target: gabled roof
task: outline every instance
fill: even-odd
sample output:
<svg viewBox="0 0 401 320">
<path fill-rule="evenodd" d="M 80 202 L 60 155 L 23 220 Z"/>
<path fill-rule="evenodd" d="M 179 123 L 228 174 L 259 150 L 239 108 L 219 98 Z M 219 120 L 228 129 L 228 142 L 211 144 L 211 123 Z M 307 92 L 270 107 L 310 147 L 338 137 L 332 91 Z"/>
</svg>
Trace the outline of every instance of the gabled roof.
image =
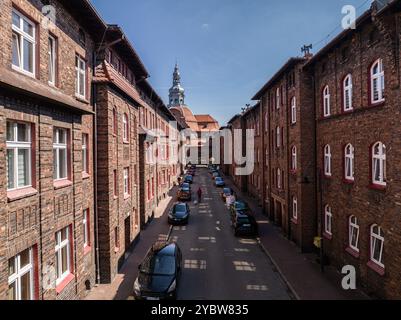
<svg viewBox="0 0 401 320">
<path fill-rule="evenodd" d="M 252 99 L 253 100 L 260 100 L 263 95 L 268 89 L 270 87 L 275 84 L 275 83 L 287 70 L 291 68 L 295 65 L 302 62 L 306 61 L 306 58 L 296 57 L 292 57 L 283 65 L 281 69 L 273 75 L 270 79 L 256 94 Z"/>
<path fill-rule="evenodd" d="M 110 43 L 117 41 L 112 47 L 118 51 L 119 55 L 120 54 L 125 58 L 124 62 L 131 68 L 135 75 L 137 81 L 140 81 L 149 77 L 149 74 L 139 56 L 131 43 L 120 26 L 112 24 L 107 25 L 107 31 L 106 35 L 105 44 Z"/>
</svg>

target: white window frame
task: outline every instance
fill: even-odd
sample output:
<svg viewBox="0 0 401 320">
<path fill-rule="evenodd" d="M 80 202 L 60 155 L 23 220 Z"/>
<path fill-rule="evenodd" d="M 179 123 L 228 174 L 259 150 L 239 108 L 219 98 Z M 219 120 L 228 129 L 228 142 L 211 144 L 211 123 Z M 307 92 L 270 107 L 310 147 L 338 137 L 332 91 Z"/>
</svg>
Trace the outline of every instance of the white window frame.
<svg viewBox="0 0 401 320">
<path fill-rule="evenodd" d="M 130 195 L 129 180 L 129 168 L 127 167 L 128 168 L 124 168 L 123 173 L 124 189 L 124 194 L 125 196 L 129 196 Z"/>
<path fill-rule="evenodd" d="M 344 78 L 343 85 L 343 107 L 344 111 L 349 111 L 353 110 L 353 89 L 352 76 L 353 75 L 349 74 Z M 348 85 L 347 83 L 348 81 Z"/>
<path fill-rule="evenodd" d="M 53 150 L 56 150 L 56 156 L 53 160 L 55 164 L 55 171 L 54 180 L 56 181 L 63 180 L 67 180 L 69 175 L 68 164 L 68 131 L 67 129 L 55 127 L 54 129 L 55 131 L 55 135 L 56 141 L 53 141 Z M 60 150 L 65 150 L 65 170 L 66 176 L 61 178 L 60 174 Z M 65 143 L 60 143 L 60 133 L 66 134 L 65 135 Z"/>
<path fill-rule="evenodd" d="M 281 103 L 281 97 L 280 88 L 279 86 L 276 90 L 276 108 L 277 110 L 280 109 Z"/>
<path fill-rule="evenodd" d="M 370 243 L 370 260 L 383 268 L 385 267 L 382 261 L 383 257 L 383 255 L 384 241 L 385 241 L 383 233 L 382 228 L 377 225 L 373 225 L 371 226 Z M 380 247 L 381 245 L 380 252 L 380 259 L 378 260 L 374 258 L 374 254 L 376 246 L 378 241 L 380 242 Z M 378 233 L 375 233 L 373 229 L 378 228 Z"/>
<path fill-rule="evenodd" d="M 354 148 L 352 144 L 347 144 L 344 150 L 344 154 L 345 160 L 344 158 L 345 163 L 344 164 L 344 168 L 345 172 L 344 173 L 345 179 L 350 181 L 354 181 L 354 163 L 355 161 Z M 350 175 L 347 173 L 350 172 Z"/>
<path fill-rule="evenodd" d="M 89 174 L 89 149 L 88 147 L 89 135 L 84 133 L 82 135 L 82 172 L 88 174 Z"/>
<path fill-rule="evenodd" d="M 294 96 L 291 100 L 291 124 L 296 124 L 297 120 L 297 110 L 296 97 Z"/>
<path fill-rule="evenodd" d="M 330 103 L 331 101 L 330 90 L 328 85 L 326 85 L 323 90 L 323 116 L 325 117 L 329 117 L 331 114 L 331 107 Z"/>
<path fill-rule="evenodd" d="M 325 216 L 324 214 L 325 219 L 324 224 L 325 233 L 326 233 L 331 236 L 332 236 L 332 222 L 333 218 L 332 211 L 331 207 L 328 205 L 326 205 L 324 210 L 325 212 Z"/>
<path fill-rule="evenodd" d="M 350 217 L 349 218 L 349 247 L 354 250 L 354 251 L 359 252 L 358 243 L 359 245 L 359 234 L 360 228 L 358 224 L 358 221 L 356 216 L 352 216 Z M 356 233 L 356 243 L 353 243 L 353 237 L 355 231 Z"/>
<path fill-rule="evenodd" d="M 29 253 L 29 257 L 30 263 L 25 266 L 21 269 L 21 253 L 20 253 L 9 260 L 14 259 L 15 273 L 8 276 L 8 284 L 9 286 L 16 283 L 16 300 L 22 300 L 21 293 L 21 278 L 28 273 L 30 274 L 30 300 L 34 300 L 34 268 L 33 253 L 33 249 L 29 247 Z"/>
<path fill-rule="evenodd" d="M 13 164 L 14 170 L 13 174 L 14 184 L 14 188 L 8 188 L 8 178 L 7 181 L 7 191 L 9 191 L 32 187 L 32 144 L 31 125 L 28 123 L 26 123 L 10 120 L 6 122 L 13 127 L 13 131 L 14 139 L 13 141 L 6 141 L 6 148 L 8 154 L 8 150 L 12 150 L 13 154 L 14 163 Z M 28 150 L 28 166 L 26 169 L 27 175 L 27 185 L 19 186 L 18 180 L 19 182 L 18 161 L 18 150 Z M 21 142 L 17 141 L 18 139 L 18 123 L 26 126 L 28 142 Z M 9 172 L 7 167 L 7 177 Z M 8 163 L 8 160 L 5 162 Z"/>
<path fill-rule="evenodd" d="M 330 145 L 326 145 L 324 148 L 324 174 L 329 177 L 332 176 L 332 156 L 331 149 Z"/>
<path fill-rule="evenodd" d="M 297 147 L 295 146 L 293 146 L 291 150 L 291 169 L 294 171 L 298 170 L 297 169 Z"/>
<path fill-rule="evenodd" d="M 377 103 L 379 103 L 385 101 L 384 95 L 385 83 L 383 64 L 383 60 L 379 57 L 373 64 L 370 70 L 370 74 L 371 82 L 370 84 L 371 88 L 370 87 L 371 95 L 370 99 L 372 104 Z M 375 82 L 376 80 L 377 86 L 377 99 L 375 99 L 375 97 L 376 91 L 374 90 Z M 377 65 L 377 73 L 374 73 L 374 69 L 376 68 Z"/>
<path fill-rule="evenodd" d="M 53 86 L 55 86 L 56 82 L 56 38 L 50 35 L 48 37 L 48 43 L 49 45 L 48 50 L 49 64 L 48 69 L 49 67 L 49 79 L 48 83 Z"/>
<path fill-rule="evenodd" d="M 89 222 L 90 224 L 89 213 L 89 209 L 84 209 L 83 212 L 83 232 L 84 248 L 86 248 L 90 246 L 90 227 Z"/>
<path fill-rule="evenodd" d="M 292 215 L 293 219 L 297 220 L 298 218 L 298 208 L 297 197 L 293 196 L 292 207 Z"/>
<path fill-rule="evenodd" d="M 58 285 L 64 280 L 65 280 L 67 276 L 71 274 L 71 253 L 70 230 L 70 226 L 68 226 L 56 232 L 55 258 L 57 259 L 58 265 L 59 270 L 56 270 L 56 281 L 56 285 Z M 62 249 L 64 248 L 67 247 L 67 269 L 62 274 Z M 61 236 L 63 231 L 67 230 L 67 236 L 65 240 L 61 241 Z M 59 277 L 57 277 L 58 273 Z"/>
<path fill-rule="evenodd" d="M 386 146 L 381 142 L 377 142 L 373 145 L 372 150 L 372 180 L 373 184 L 384 186 L 386 186 L 387 185 L 386 180 Z M 377 181 L 375 173 L 377 164 L 379 167 L 379 178 Z M 375 154 L 375 150 L 377 146 L 379 150 L 378 154 Z"/>
<path fill-rule="evenodd" d="M 76 54 L 75 62 L 76 78 L 76 83 L 75 94 L 77 97 L 85 100 L 86 98 L 86 89 L 87 85 L 86 80 L 86 62 L 80 55 Z M 83 75 L 83 82 L 84 80 L 83 87 L 83 94 L 80 93 L 80 89 L 81 85 L 80 80 L 81 79 L 80 75 Z M 81 62 L 83 65 L 83 70 L 81 67 Z"/>
<path fill-rule="evenodd" d="M 123 115 L 123 141 L 125 142 L 129 142 L 129 123 L 128 116 L 125 112 Z"/>
<path fill-rule="evenodd" d="M 281 130 L 279 126 L 277 126 L 276 129 L 276 147 L 279 148 L 281 147 Z"/>
<path fill-rule="evenodd" d="M 281 181 L 282 183 L 281 178 L 281 170 L 279 169 L 277 169 L 277 188 L 280 189 L 282 188 Z"/>
<path fill-rule="evenodd" d="M 12 34 L 18 37 L 18 43 L 19 45 L 18 50 L 19 66 L 12 64 L 13 69 L 31 77 L 35 77 L 36 71 L 36 25 L 32 21 L 22 14 L 16 10 L 13 10 L 12 13 L 18 16 L 20 25 L 16 27 L 12 22 Z M 33 49 L 32 58 L 32 72 L 25 70 L 23 65 L 24 59 L 24 40 L 32 44 Z M 24 21 L 32 27 L 32 32 L 33 36 L 30 35 L 23 30 L 23 23 Z"/>
</svg>

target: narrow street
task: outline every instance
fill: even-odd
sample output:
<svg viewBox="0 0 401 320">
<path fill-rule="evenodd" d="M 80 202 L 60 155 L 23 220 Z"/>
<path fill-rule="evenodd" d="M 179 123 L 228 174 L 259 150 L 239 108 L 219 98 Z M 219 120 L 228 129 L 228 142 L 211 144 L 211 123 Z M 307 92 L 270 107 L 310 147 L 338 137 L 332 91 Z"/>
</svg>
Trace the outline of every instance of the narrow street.
<svg viewBox="0 0 401 320">
<path fill-rule="evenodd" d="M 225 300 L 229 299 L 242 300 L 291 299 L 288 290 L 271 263 L 255 239 L 235 238 L 230 225 L 229 211 L 220 197 L 221 189 L 216 188 L 207 169 L 198 167 L 192 188 L 193 196 L 196 197 L 196 192 L 200 184 L 203 191 L 203 200 L 199 205 L 190 204 L 191 214 L 189 225 L 182 227 L 174 227 L 170 239 L 177 242 L 182 250 L 184 267 L 178 294 L 178 299 L 190 300 L 207 299 Z"/>
</svg>

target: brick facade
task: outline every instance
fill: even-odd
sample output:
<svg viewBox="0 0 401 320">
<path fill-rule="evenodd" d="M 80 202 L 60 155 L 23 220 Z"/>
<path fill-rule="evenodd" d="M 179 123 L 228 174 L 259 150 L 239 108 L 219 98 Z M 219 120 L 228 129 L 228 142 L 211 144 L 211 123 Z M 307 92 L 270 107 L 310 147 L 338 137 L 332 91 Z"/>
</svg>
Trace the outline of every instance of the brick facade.
<svg viewBox="0 0 401 320">
<path fill-rule="evenodd" d="M 401 298 L 401 269 L 400 265 L 401 221 L 399 217 L 400 206 L 397 199 L 400 195 L 401 177 L 399 170 L 401 143 L 399 136 L 400 66 L 400 31 L 395 22 L 400 21 L 401 15 L 399 6 L 379 14 L 373 5 L 371 10 L 360 18 L 355 32 L 348 32 L 340 41 L 334 42 L 323 50 L 312 60 L 310 66 L 315 76 L 315 91 L 317 126 L 317 165 L 322 177 L 322 187 L 318 189 L 319 209 L 320 222 L 324 231 L 324 207 L 330 206 L 332 214 L 332 234 L 324 233 L 324 252 L 331 263 L 341 269 L 345 265 L 352 265 L 356 267 L 359 283 L 367 293 L 377 297 L 397 299 Z M 387 185 L 378 187 L 372 183 L 372 164 L 371 147 L 380 140 L 386 147 Z M 377 59 L 382 59 L 385 79 L 384 101 L 378 104 L 371 103 L 370 68 Z M 371 260 L 371 228 L 374 224 L 381 227 L 384 235 L 382 267 Z M 352 144 L 354 151 L 354 181 L 347 180 L 345 176 L 345 146 Z M 344 107 L 343 81 L 348 74 L 352 74 L 352 110 L 345 112 Z M 351 215 L 356 217 L 359 228 L 359 239 L 356 250 L 350 247 L 349 224 Z M 330 145 L 332 157 L 332 173 L 330 178 L 324 175 L 323 150 L 326 145 Z M 323 89 L 326 85 L 330 90 L 330 116 L 325 117 L 322 109 Z"/>
<path fill-rule="evenodd" d="M 93 164 L 93 155 L 90 151 L 93 144 L 93 108 L 91 104 L 91 92 L 87 89 L 84 97 L 77 99 L 75 93 L 75 60 L 77 55 L 86 60 L 86 84 L 90 84 L 91 76 L 92 55 L 95 41 L 91 28 L 81 24 L 75 10 L 85 9 L 65 7 L 62 1 L 49 1 L 56 11 L 56 24 L 50 22 L 47 29 L 42 24 L 44 17 L 41 11 L 43 5 L 41 1 L 7 0 L 2 2 L 2 11 L 0 15 L 0 32 L 3 44 L 0 53 L 0 181 L 0 252 L 0 299 L 7 299 L 12 293 L 8 286 L 9 274 L 9 261 L 25 250 L 32 247 L 32 299 L 82 299 L 95 281 L 94 219 Z M 6 159 L 7 139 L 6 131 L 7 123 L 16 122 L 26 124 L 31 130 L 31 144 L 30 167 L 27 171 L 31 179 L 30 187 L 8 189 L 7 166 Z M 31 76 L 23 74 L 12 67 L 12 15 L 13 9 L 35 26 L 34 62 L 35 70 Z M 55 271 L 55 234 L 67 226 L 69 235 L 69 263 L 70 274 L 56 286 Z M 53 136 L 56 128 L 64 128 L 67 133 L 67 178 L 62 180 L 54 180 Z M 48 37 L 50 33 L 57 42 L 56 50 L 57 62 L 55 86 L 49 85 L 48 68 Z M 87 135 L 87 160 L 89 172 L 83 173 L 82 143 L 83 133 Z M 88 232 L 87 246 L 84 248 L 83 215 L 84 210 L 88 210 Z M 85 43 L 78 41 L 84 35 Z M 95 24 L 102 25 L 99 20 Z"/>
<path fill-rule="evenodd" d="M 400 246 L 401 240 L 399 212 L 400 176 L 397 164 L 401 158 L 398 120 L 400 93 L 400 32 L 401 8 L 400 1 L 389 1 L 384 3 L 374 2 L 371 8 L 358 19 L 356 30 L 345 30 L 312 58 L 309 54 L 304 58 L 291 58 L 252 99 L 260 100 L 262 111 L 261 127 L 263 132 L 262 141 L 264 158 L 263 167 L 264 189 L 262 195 L 266 214 L 283 229 L 284 233 L 305 251 L 312 250 L 314 237 L 321 235 L 325 260 L 341 270 L 344 265 L 356 266 L 358 285 L 374 297 L 396 299 L 401 298 L 400 281 Z M 229 123 L 230 128 L 250 128 L 249 124 L 240 119 L 247 117 L 246 113 L 234 117 Z M 296 122 L 293 124 L 292 103 L 296 98 Z M 350 166 L 345 154 L 352 155 L 353 170 L 346 171 Z M 356 230 L 353 225 L 358 227 L 358 237 L 350 237 L 350 230 Z M 296 147 L 296 169 L 293 165 L 293 147 Z M 294 217 L 293 201 L 296 196 L 297 217 Z M 235 176 L 232 165 L 230 172 L 237 184 L 240 178 Z M 373 161 L 373 152 L 379 155 L 379 160 Z M 354 152 L 346 151 L 351 144 Z M 382 83 L 384 95 L 380 100 Z M 329 151 L 324 151 L 325 146 L 330 146 Z M 349 84 L 352 77 L 351 95 Z M 323 111 L 326 105 L 326 115 Z"/>
</svg>

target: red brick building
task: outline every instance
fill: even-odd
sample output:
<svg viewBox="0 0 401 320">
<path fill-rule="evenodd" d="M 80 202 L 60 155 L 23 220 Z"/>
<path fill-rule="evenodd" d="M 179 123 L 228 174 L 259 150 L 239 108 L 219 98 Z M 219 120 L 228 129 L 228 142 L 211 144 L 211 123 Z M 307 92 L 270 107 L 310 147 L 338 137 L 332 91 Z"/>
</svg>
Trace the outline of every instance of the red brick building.
<svg viewBox="0 0 401 320">
<path fill-rule="evenodd" d="M 97 57 L 96 74 L 94 81 L 94 89 L 96 93 L 97 141 L 97 157 L 96 161 L 97 183 L 97 203 L 99 247 L 99 261 L 100 281 L 105 283 L 112 281 L 140 233 L 140 220 L 139 213 L 140 209 L 138 180 L 139 172 L 139 143 L 138 139 L 139 107 L 143 101 L 136 87 L 136 81 L 149 75 L 132 46 L 118 26 L 110 25 L 105 33 L 104 48 L 98 51 Z"/>
<path fill-rule="evenodd" d="M 375 2 L 370 10 L 365 13 L 358 19 L 356 30 L 345 30 L 324 48 L 306 66 L 314 75 L 316 119 L 317 130 L 316 159 L 321 178 L 321 187 L 317 191 L 319 216 L 323 237 L 323 249 L 330 262 L 341 269 L 345 265 L 352 265 L 357 269 L 358 284 L 375 297 L 401 299 L 401 226 L 399 197 L 401 193 L 401 175 L 400 171 L 401 147 L 399 118 L 400 84 L 400 27 L 397 22 L 401 17 L 401 1 L 394 1 L 384 7 Z"/>
<path fill-rule="evenodd" d="M 307 58 L 291 58 L 263 87 L 252 99 L 259 100 L 262 107 L 262 116 L 260 120 L 260 126 L 263 133 L 263 141 L 256 135 L 256 154 L 260 148 L 263 155 L 260 165 L 264 167 L 255 172 L 263 179 L 263 186 L 260 190 L 261 196 L 264 200 L 265 210 L 273 221 L 283 229 L 287 236 L 297 243 L 304 250 L 310 250 L 313 246 L 313 240 L 316 233 L 315 194 L 315 161 L 314 150 L 315 144 L 313 96 L 312 92 L 311 77 L 302 70 Z"/>
<path fill-rule="evenodd" d="M 0 50 L 0 299 L 81 299 L 95 282 L 94 195 L 93 147 L 93 114 L 92 93 L 90 89 L 94 48 L 106 26 L 87 1 L 48 1 L 55 10 L 55 20 L 46 21 L 41 0 L 4 0 L 1 5 L 0 22 L 0 32 L 2 43 Z"/>
</svg>

